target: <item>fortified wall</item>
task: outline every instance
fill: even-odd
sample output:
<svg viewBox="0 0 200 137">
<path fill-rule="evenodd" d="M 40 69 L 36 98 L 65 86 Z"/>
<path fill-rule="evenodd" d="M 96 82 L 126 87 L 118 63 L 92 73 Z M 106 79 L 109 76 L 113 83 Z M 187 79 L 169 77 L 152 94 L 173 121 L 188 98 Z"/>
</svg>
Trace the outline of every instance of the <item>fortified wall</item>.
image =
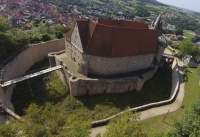
<svg viewBox="0 0 200 137">
<path fill-rule="evenodd" d="M 64 50 L 65 48 L 65 39 L 60 39 L 62 40 L 54 40 L 47 42 L 36 44 L 32 44 L 30 47 L 23 51 L 16 57 L 5 66 L 4 69 L 3 81 L 7 81 L 12 79 L 17 78 L 23 75 L 31 66 L 37 62 L 42 60 L 46 57 L 48 57 L 48 54 L 51 52 Z"/>
<path fill-rule="evenodd" d="M 137 90 L 135 91 L 139 91 L 142 89 L 144 82 L 152 78 L 159 66 L 157 66 L 144 72 L 145 73 L 140 72 L 140 75 L 131 74 L 128 76 L 121 77 L 115 78 L 93 78 L 87 77 L 78 73 L 78 67 L 75 67 L 75 63 L 74 65 L 73 62 L 69 60 L 65 61 L 65 62 L 61 60 L 62 54 L 66 53 L 62 53 L 58 52 L 58 54 L 54 53 L 55 65 L 61 65 L 62 63 L 64 69 L 59 71 L 58 69 L 57 73 L 58 75 L 61 80 L 68 85 L 70 89 L 71 95 L 76 96 L 91 95 L 107 93 L 122 93 Z M 65 60 L 66 59 L 68 57 L 64 56 Z M 50 58 L 53 58 L 52 54 Z"/>
<path fill-rule="evenodd" d="M 128 21 L 108 20 L 100 19 L 98 23 L 89 21 L 89 20 L 78 21 L 74 28 L 66 34 L 66 43 L 65 41 L 66 50 L 58 53 L 50 53 L 49 56 L 51 66 L 64 65 L 63 70 L 57 72 L 57 73 L 61 80 L 69 86 L 71 94 L 74 96 L 78 96 L 99 94 L 108 93 L 122 93 L 135 90 L 140 91 L 145 81 L 146 81 L 153 77 L 154 73 L 157 71 L 164 49 L 158 41 L 158 31 L 153 29 L 149 29 L 147 24 Z"/>
<path fill-rule="evenodd" d="M 47 42 L 37 44 L 33 44 L 29 47 L 23 51 L 19 54 L 4 67 L 3 80 L 3 82 L 5 82 L 9 80 L 17 78 L 24 75 L 29 68 L 37 62 L 42 60 L 46 57 L 48 57 L 48 53 L 53 52 L 60 51 L 65 49 L 65 39 L 61 39 L 59 40 L 54 40 Z M 13 89 L 15 86 L 16 85 L 12 85 L 5 88 L 4 87 L 4 91 L 7 93 L 2 95 L 8 100 L 1 103 L 5 104 L 4 105 L 12 110 L 13 110 L 13 107 L 11 103 L 11 98 Z"/>
</svg>

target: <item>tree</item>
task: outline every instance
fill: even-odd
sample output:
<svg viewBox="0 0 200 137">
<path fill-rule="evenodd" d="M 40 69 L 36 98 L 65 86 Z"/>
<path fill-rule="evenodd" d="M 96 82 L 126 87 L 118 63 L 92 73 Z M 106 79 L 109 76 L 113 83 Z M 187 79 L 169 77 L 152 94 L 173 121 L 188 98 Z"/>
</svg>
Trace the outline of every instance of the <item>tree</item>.
<svg viewBox="0 0 200 137">
<path fill-rule="evenodd" d="M 43 41 L 47 41 L 51 40 L 51 37 L 46 33 L 47 34 L 43 34 L 40 36 L 40 40 Z"/>
<path fill-rule="evenodd" d="M 142 17 L 149 17 L 150 16 L 150 12 L 146 9 L 141 6 L 137 6 L 139 7 L 136 7 L 136 15 Z"/>
<path fill-rule="evenodd" d="M 178 44 L 175 45 L 179 48 L 177 49 L 179 49 L 178 54 L 179 57 L 183 57 L 185 55 L 191 55 L 196 57 L 197 56 L 200 54 L 200 50 L 196 47 L 198 46 L 193 45 L 195 44 L 193 43 L 189 40 L 185 40 L 183 41 Z M 174 44 L 173 46 L 175 46 Z"/>
<path fill-rule="evenodd" d="M 0 125 L 0 137 L 15 137 L 15 134 L 17 134 L 13 131 L 12 130 L 10 124 L 6 125 L 3 125 L 1 122 Z"/>
<path fill-rule="evenodd" d="M 104 137 L 146 137 L 147 135 L 143 130 L 143 129 L 139 122 L 138 121 L 138 114 L 134 114 L 130 111 L 125 111 L 125 113 L 113 119 L 109 122 L 107 130 L 105 134 L 104 133 Z"/>
<path fill-rule="evenodd" d="M 0 32 L 0 63 L 2 59 L 3 60 L 13 53 L 14 51 L 18 49 L 19 45 L 18 41 L 17 43 L 17 38 L 14 36 L 8 33 Z"/>
<path fill-rule="evenodd" d="M 65 26 L 57 24 L 56 25 L 52 25 L 51 27 L 55 32 L 59 31 L 63 33 L 64 33 L 68 32 L 72 27 L 73 29 L 73 25 L 69 26 Z"/>
<path fill-rule="evenodd" d="M 178 40 L 181 41 L 184 39 L 181 35 L 179 38 L 178 36 Z"/>
<path fill-rule="evenodd" d="M 57 31 L 56 34 L 56 38 L 60 39 L 63 38 L 63 33 L 61 31 Z"/>
<path fill-rule="evenodd" d="M 192 37 L 192 42 L 196 43 L 196 42 L 200 41 L 200 35 L 196 35 L 193 39 Z"/>
<path fill-rule="evenodd" d="M 183 30 L 181 29 L 176 29 L 175 34 L 178 35 L 183 35 Z"/>
<path fill-rule="evenodd" d="M 172 41 L 170 39 L 168 42 L 169 45 L 172 45 Z"/>
<path fill-rule="evenodd" d="M 13 121 L 11 131 L 15 131 L 16 132 L 21 131 L 19 136 L 34 137 L 45 137 L 43 136 L 50 137 L 56 136 L 63 137 L 72 137 L 70 136 L 77 137 L 85 137 L 89 135 L 91 126 L 90 122 L 79 115 L 77 114 L 71 114 L 73 115 L 68 114 L 62 109 L 50 103 L 46 103 L 45 106 L 39 106 L 33 103 L 29 107 L 26 111 L 26 115 L 22 117 L 22 121 Z"/>
<path fill-rule="evenodd" d="M 4 32 L 5 31 L 9 29 L 10 29 L 10 24 L 8 20 L 6 19 L 8 18 L 6 18 L 1 15 L 0 16 L 0 31 Z"/>
<path fill-rule="evenodd" d="M 198 137 L 200 134 L 200 97 L 198 100 L 193 103 L 192 104 L 188 110 L 185 113 L 181 119 L 177 120 L 175 120 L 173 125 L 175 128 L 175 129 L 169 132 L 168 135 L 170 137 Z"/>
</svg>

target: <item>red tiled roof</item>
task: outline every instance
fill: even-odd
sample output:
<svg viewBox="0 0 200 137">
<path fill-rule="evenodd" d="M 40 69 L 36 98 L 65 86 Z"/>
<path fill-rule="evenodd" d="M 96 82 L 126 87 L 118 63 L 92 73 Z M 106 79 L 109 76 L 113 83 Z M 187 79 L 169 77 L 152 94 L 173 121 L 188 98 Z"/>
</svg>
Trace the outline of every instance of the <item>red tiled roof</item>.
<svg viewBox="0 0 200 137">
<path fill-rule="evenodd" d="M 78 21 L 77 23 L 78 27 L 81 40 L 82 46 L 83 44 L 83 49 L 85 49 L 85 47 L 87 44 L 89 39 L 88 38 L 89 29 L 88 31 L 88 25 L 87 21 Z"/>
<path fill-rule="evenodd" d="M 142 28 L 146 28 L 147 30 L 148 26 L 148 25 L 144 23 L 139 22 L 135 22 L 122 20 L 111 20 L 103 19 L 99 19 L 98 22 L 100 24 L 114 27 L 118 27 L 129 28 L 138 28 L 136 29 Z"/>
<path fill-rule="evenodd" d="M 138 55 L 145 54 L 150 54 L 157 53 L 158 31 L 156 30 L 148 29 L 146 24 L 142 23 L 126 21 L 106 20 L 101 19 L 96 23 L 89 21 L 78 21 L 77 23 L 82 43 L 84 52 L 87 54 L 96 56 L 111 57 L 121 57 Z"/>
</svg>

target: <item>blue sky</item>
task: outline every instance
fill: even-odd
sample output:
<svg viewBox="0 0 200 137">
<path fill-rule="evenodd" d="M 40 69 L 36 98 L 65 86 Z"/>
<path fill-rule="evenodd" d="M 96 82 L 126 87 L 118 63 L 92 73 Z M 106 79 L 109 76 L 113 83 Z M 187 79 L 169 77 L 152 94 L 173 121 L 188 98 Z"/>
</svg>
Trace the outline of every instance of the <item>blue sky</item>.
<svg viewBox="0 0 200 137">
<path fill-rule="evenodd" d="M 162 3 L 171 5 L 179 7 L 188 9 L 200 12 L 200 0 L 156 0 Z"/>
</svg>

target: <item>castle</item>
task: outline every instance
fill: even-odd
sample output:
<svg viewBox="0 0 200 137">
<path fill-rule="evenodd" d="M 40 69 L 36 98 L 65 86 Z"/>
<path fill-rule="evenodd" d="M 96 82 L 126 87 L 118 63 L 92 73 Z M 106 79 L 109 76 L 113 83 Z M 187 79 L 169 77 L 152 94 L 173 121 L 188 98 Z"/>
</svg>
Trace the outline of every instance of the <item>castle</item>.
<svg viewBox="0 0 200 137">
<path fill-rule="evenodd" d="M 71 95 L 76 96 L 90 95 L 108 93 L 122 93 L 135 90 L 138 91 L 142 89 L 144 82 L 153 77 L 154 73 L 156 72 L 163 53 L 163 49 L 158 43 L 158 31 L 154 29 L 149 29 L 147 24 L 143 23 L 120 20 L 113 20 L 99 19 L 96 23 L 87 19 L 82 19 L 81 21 L 77 21 L 76 25 L 65 36 L 65 43 L 66 49 L 63 51 L 48 54 L 51 66 L 64 65 L 63 69 L 57 72 L 60 79 L 69 86 Z"/>
</svg>

